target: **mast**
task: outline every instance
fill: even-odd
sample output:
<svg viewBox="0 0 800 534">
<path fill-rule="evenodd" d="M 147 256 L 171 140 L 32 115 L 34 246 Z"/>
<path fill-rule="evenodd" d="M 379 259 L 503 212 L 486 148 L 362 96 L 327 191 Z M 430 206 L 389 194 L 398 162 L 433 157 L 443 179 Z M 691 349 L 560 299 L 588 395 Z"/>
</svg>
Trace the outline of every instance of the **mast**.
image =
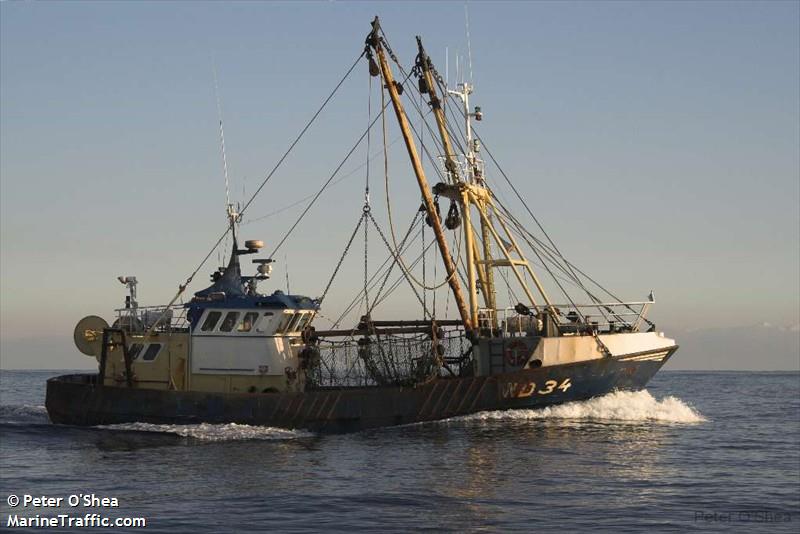
<svg viewBox="0 0 800 534">
<path fill-rule="evenodd" d="M 414 143 L 407 117 L 401 102 L 398 90 L 399 84 L 394 79 L 378 34 L 380 27 L 377 15 L 372 23 L 372 30 L 367 39 L 367 51 L 371 47 L 377 54 L 380 70 L 391 98 L 393 106 L 422 196 L 425 207 L 432 225 L 448 277 L 448 282 L 465 328 L 468 333 L 473 332 L 474 324 L 471 314 L 464 299 L 456 271 L 456 267 L 451 256 L 441 224 L 419 156 Z M 367 53 L 370 58 L 372 53 Z"/>
<path fill-rule="evenodd" d="M 443 143 L 445 154 L 445 167 L 447 171 L 447 176 L 451 183 L 456 183 L 461 181 L 458 166 L 449 136 L 446 127 L 446 123 L 441 103 L 436 93 L 435 85 L 433 76 L 431 72 L 431 64 L 422 44 L 421 37 L 416 37 L 419 53 L 416 65 L 420 68 L 425 81 L 425 91 L 430 95 L 430 104 L 434 114 L 441 139 Z"/>
<path fill-rule="evenodd" d="M 436 92 L 433 66 L 422 45 L 421 39 L 417 37 L 419 52 L 416 68 L 420 78 L 420 91 L 429 93 L 430 102 L 445 151 L 445 166 L 451 183 L 438 183 L 434 188 L 434 192 L 459 202 L 462 207 L 465 228 L 471 311 L 474 323 L 478 324 L 477 293 L 475 278 L 476 270 L 480 281 L 485 305 L 489 312 L 486 325 L 479 325 L 482 329 L 490 325 L 493 330 L 498 326 L 496 312 L 497 308 L 493 272 L 495 267 L 510 267 L 530 303 L 537 313 L 541 310 L 524 278 L 524 273 L 528 274 L 542 297 L 549 312 L 557 322 L 557 313 L 536 274 L 525 257 L 510 229 L 501 218 L 496 219 L 506 237 L 502 238 L 495 226 L 491 214 L 495 209 L 493 198 L 486 185 L 481 162 L 477 155 L 479 145 L 472 135 L 471 119 L 481 120 L 482 114 L 479 106 L 471 113 L 469 106 L 469 97 L 473 87 L 467 82 L 459 83 L 460 91 L 450 90 L 446 92 L 460 98 L 463 105 L 467 146 L 465 152 L 467 175 L 463 181 L 458 173 L 458 165 L 454 158 L 444 112 Z M 483 246 L 479 251 L 471 222 L 471 209 L 473 204 L 478 212 Z M 496 260 L 492 256 L 491 243 L 493 239 L 502 256 Z"/>
<path fill-rule="evenodd" d="M 417 66 L 424 81 L 423 87 L 430 97 L 430 102 L 445 151 L 445 167 L 452 182 L 458 186 L 458 199 L 461 206 L 464 219 L 464 231 L 467 253 L 468 276 L 471 314 L 474 323 L 478 324 L 477 290 L 475 277 L 476 272 L 481 285 L 485 306 L 492 311 L 496 309 L 493 275 L 490 265 L 491 255 L 489 232 L 482 216 L 480 220 L 482 231 L 483 259 L 478 251 L 471 219 L 471 200 L 470 189 L 480 189 L 485 192 L 482 181 L 476 181 L 477 171 L 471 137 L 470 115 L 467 100 L 464 100 L 468 149 L 466 156 L 469 169 L 468 185 L 462 180 L 452 147 L 441 102 L 436 92 L 436 86 L 433 74 L 433 66 L 423 47 L 421 38 L 417 36 L 418 51 Z M 482 212 L 486 212 L 486 203 L 482 199 L 484 195 L 479 195 L 475 205 Z M 491 322 L 493 327 L 497 326 L 496 317 L 492 313 Z M 464 83 L 465 95 L 468 94 L 468 84 Z"/>
<path fill-rule="evenodd" d="M 468 168 L 468 181 L 478 187 L 485 188 L 486 186 L 482 169 L 478 165 L 479 161 L 476 154 L 479 149 L 479 144 L 472 136 L 471 118 L 475 116 L 476 120 L 481 120 L 482 116 L 479 106 L 474 113 L 470 112 L 469 103 L 469 96 L 472 92 L 473 86 L 465 81 L 462 92 L 450 91 L 448 92 L 460 97 L 462 101 L 465 120 L 465 129 L 467 148 L 466 156 Z M 480 201 L 478 205 L 479 211 L 487 213 L 488 224 L 482 217 L 480 220 L 483 249 L 483 259 L 486 269 L 485 278 L 482 282 L 486 306 L 491 310 L 496 310 L 496 296 L 493 269 L 491 268 L 492 256 L 490 234 L 491 215 L 487 212 L 487 205 L 486 201 Z M 491 319 L 493 327 L 497 328 L 497 317 L 493 314 Z M 470 60 L 470 74 L 471 72 L 471 58 Z"/>
<path fill-rule="evenodd" d="M 432 71 L 432 66 L 422 44 L 421 37 L 416 37 L 419 53 L 417 59 L 417 66 L 422 77 L 421 89 L 428 93 L 439 133 L 444 147 L 445 167 L 449 181 L 458 187 L 457 201 L 460 206 L 464 218 L 463 223 L 466 251 L 467 276 L 470 310 L 470 316 L 473 324 L 478 325 L 478 312 L 476 274 L 480 277 L 483 284 L 485 276 L 480 269 L 476 272 L 476 252 L 475 237 L 472 230 L 470 201 L 461 176 L 447 128 L 446 121 L 440 100 L 436 92 L 436 86 Z"/>
</svg>

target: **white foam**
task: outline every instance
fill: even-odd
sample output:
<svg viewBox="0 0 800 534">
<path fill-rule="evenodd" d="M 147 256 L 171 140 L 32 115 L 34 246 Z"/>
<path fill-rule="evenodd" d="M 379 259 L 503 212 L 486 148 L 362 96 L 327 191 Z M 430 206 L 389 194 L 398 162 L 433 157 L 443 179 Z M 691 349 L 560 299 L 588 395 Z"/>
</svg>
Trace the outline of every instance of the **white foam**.
<svg viewBox="0 0 800 534">
<path fill-rule="evenodd" d="M 42 405 L 2 405 L 0 408 L 0 421 L 11 422 L 34 422 L 47 420 L 47 414 L 46 407 Z"/>
<path fill-rule="evenodd" d="M 694 408 L 674 396 L 667 396 L 660 400 L 656 399 L 647 390 L 634 392 L 618 391 L 585 401 L 572 402 L 540 409 L 521 409 L 483 412 L 455 418 L 457 420 L 475 420 L 479 421 L 498 420 L 551 420 L 617 422 L 651 422 L 669 424 L 692 424 L 706 421 L 705 417 Z"/>
<path fill-rule="evenodd" d="M 128 423 L 126 424 L 104 425 L 97 428 L 116 430 L 150 432 L 169 433 L 205 441 L 265 440 L 278 440 L 293 439 L 314 436 L 310 432 L 299 430 L 292 430 L 269 427 L 253 426 L 233 423 L 225 424 L 214 424 L 206 423 L 186 425 L 174 425 L 143 423 Z"/>
</svg>

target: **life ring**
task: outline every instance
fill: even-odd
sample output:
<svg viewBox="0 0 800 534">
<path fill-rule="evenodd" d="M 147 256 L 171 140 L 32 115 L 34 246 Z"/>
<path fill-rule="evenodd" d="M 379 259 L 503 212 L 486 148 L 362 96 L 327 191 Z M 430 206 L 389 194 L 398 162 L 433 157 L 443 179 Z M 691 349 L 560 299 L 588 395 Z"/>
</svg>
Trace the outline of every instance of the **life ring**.
<svg viewBox="0 0 800 534">
<path fill-rule="evenodd" d="M 525 342 L 521 340 L 513 340 L 506 346 L 505 355 L 506 363 L 511 366 L 515 366 L 520 367 L 525 365 L 530 355 L 530 350 Z"/>
</svg>

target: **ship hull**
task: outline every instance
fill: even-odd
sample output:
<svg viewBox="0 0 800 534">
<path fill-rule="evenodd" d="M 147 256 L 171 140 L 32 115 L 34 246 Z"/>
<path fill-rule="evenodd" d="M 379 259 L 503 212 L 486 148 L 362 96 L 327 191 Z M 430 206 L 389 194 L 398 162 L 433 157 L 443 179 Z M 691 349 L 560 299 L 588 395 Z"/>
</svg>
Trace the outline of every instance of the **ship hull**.
<svg viewBox="0 0 800 534">
<path fill-rule="evenodd" d="M 677 349 L 664 350 L 519 371 L 489 376 L 440 378 L 418 387 L 366 387 L 321 389 L 299 393 L 213 393 L 143 389 L 120 386 L 98 386 L 96 374 L 65 375 L 48 379 L 46 405 L 51 422 L 58 424 L 83 425 L 104 425 L 137 422 L 165 424 L 233 423 L 294 429 L 299 428 L 320 432 L 344 432 L 442 419 L 484 411 L 543 407 L 591 398 L 617 390 L 640 391 Z"/>
</svg>

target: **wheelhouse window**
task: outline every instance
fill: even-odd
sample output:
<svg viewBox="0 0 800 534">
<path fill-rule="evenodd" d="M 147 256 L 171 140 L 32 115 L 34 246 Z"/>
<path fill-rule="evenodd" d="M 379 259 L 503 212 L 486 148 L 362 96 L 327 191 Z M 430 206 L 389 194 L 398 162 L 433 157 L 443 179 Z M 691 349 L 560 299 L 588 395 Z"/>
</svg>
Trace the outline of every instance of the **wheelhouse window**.
<svg viewBox="0 0 800 534">
<path fill-rule="evenodd" d="M 256 331 L 261 333 L 265 332 L 269 330 L 269 326 L 271 321 L 274 316 L 274 312 L 265 312 L 256 330 Z"/>
<path fill-rule="evenodd" d="M 284 313 L 284 314 L 280 324 L 276 330 L 276 333 L 284 333 L 292 320 L 294 316 L 291 312 Z"/>
<path fill-rule="evenodd" d="M 133 343 L 128 349 L 128 353 L 131 360 L 133 360 L 137 359 L 143 347 L 144 346 L 140 343 Z"/>
<path fill-rule="evenodd" d="M 295 317 L 290 327 L 291 332 L 298 332 L 303 330 L 308 322 L 312 318 L 312 313 L 306 312 L 299 312 Z"/>
<path fill-rule="evenodd" d="M 304 315 L 303 313 L 303 317 L 298 323 L 296 329 L 299 331 L 303 331 L 306 327 L 311 321 L 313 317 L 313 313 L 305 313 Z"/>
<path fill-rule="evenodd" d="M 237 328 L 237 332 L 249 332 L 252 330 L 253 326 L 258 319 L 258 312 L 246 312 L 241 322 Z"/>
<path fill-rule="evenodd" d="M 212 331 L 215 327 L 221 316 L 221 312 L 217 311 L 209 312 L 207 316 L 201 327 L 201 331 Z"/>
<path fill-rule="evenodd" d="M 142 357 L 142 361 L 152 361 L 156 358 L 162 347 L 163 344 L 157 343 L 150 344 Z"/>
<path fill-rule="evenodd" d="M 300 312 L 299 312 L 294 315 L 294 316 L 289 324 L 287 328 L 287 332 L 291 332 L 295 331 L 300 320 L 304 314 Z"/>
<path fill-rule="evenodd" d="M 232 312 L 228 312 L 219 328 L 220 332 L 231 332 L 236 324 L 240 313 L 233 311 Z"/>
</svg>

